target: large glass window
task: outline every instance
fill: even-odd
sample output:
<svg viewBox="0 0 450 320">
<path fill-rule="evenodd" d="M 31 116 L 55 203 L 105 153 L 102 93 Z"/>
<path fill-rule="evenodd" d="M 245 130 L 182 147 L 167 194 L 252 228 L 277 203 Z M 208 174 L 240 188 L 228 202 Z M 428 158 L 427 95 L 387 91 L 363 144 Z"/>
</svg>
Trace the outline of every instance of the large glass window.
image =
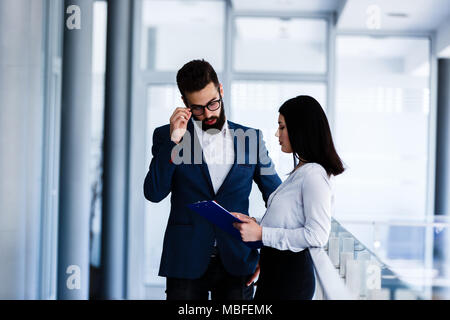
<svg viewBox="0 0 450 320">
<path fill-rule="evenodd" d="M 372 219 L 383 217 L 404 219 L 422 217 L 426 214 L 428 141 L 430 98 L 430 41 L 426 38 L 408 38 L 390 37 L 378 38 L 367 36 L 339 36 L 336 43 L 337 53 L 337 61 L 335 131 L 338 150 L 347 167 L 347 171 L 337 180 L 336 213 L 340 215 L 352 215 Z"/>
<path fill-rule="evenodd" d="M 326 110 L 326 85 L 323 83 L 315 83 L 280 81 L 262 81 L 236 81 L 232 83 L 231 92 L 231 108 L 232 120 L 247 126 L 259 129 L 263 132 L 265 142 L 270 154 L 276 165 L 277 169 L 281 174 L 290 172 L 292 169 L 292 161 L 285 162 L 280 159 L 286 159 L 280 149 L 278 139 L 274 136 L 278 126 L 278 108 L 288 99 L 301 95 L 310 95 L 316 98 Z"/>
<path fill-rule="evenodd" d="M 141 53 L 141 69 L 156 71 L 176 71 L 189 60 L 203 58 L 211 63 L 218 73 L 223 70 L 225 3 L 221 1 L 193 1 L 171 0 L 144 0 L 142 6 Z"/>
<path fill-rule="evenodd" d="M 144 269 L 145 273 L 144 278 L 145 284 L 156 287 L 165 287 L 165 278 L 159 277 L 158 274 L 162 251 L 164 234 L 170 210 L 170 195 L 162 201 L 158 203 L 153 203 L 149 201 L 145 201 L 145 244 L 144 248 L 145 252 L 145 258 Z M 150 85 L 147 91 L 147 131 L 146 162 L 147 170 L 152 158 L 151 149 L 153 143 L 152 139 L 154 130 L 158 127 L 169 123 L 169 118 L 176 107 L 181 107 L 182 103 L 179 92 L 176 85 Z M 164 291 L 160 288 L 160 298 L 164 298 Z M 157 291 L 153 290 L 152 295 L 154 297 Z"/>
<path fill-rule="evenodd" d="M 235 21 L 236 34 L 234 39 L 235 49 L 234 71 L 252 72 L 299 73 L 326 73 L 326 44 L 327 24 L 325 20 L 313 19 L 249 17 L 238 17 Z"/>
<path fill-rule="evenodd" d="M 278 127 L 278 110 L 282 103 L 289 99 L 299 95 L 310 95 L 316 98 L 326 110 L 326 85 L 322 83 L 290 82 L 286 81 L 236 81 L 232 83 L 231 92 L 231 108 L 232 120 L 244 125 L 258 129 L 262 131 L 267 150 L 275 165 L 276 170 L 282 180 L 285 180 L 293 168 L 293 159 L 292 155 L 281 152 L 280 146 L 275 134 Z M 266 208 L 257 185 L 253 183 L 249 204 L 249 212 L 251 216 L 261 217 L 265 212 Z"/>
</svg>

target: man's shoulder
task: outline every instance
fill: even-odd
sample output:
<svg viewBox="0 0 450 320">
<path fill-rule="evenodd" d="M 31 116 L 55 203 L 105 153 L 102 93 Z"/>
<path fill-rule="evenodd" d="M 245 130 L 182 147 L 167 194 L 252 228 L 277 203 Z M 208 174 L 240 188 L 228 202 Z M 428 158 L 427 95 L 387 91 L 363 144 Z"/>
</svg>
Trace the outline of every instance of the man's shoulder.
<svg viewBox="0 0 450 320">
<path fill-rule="evenodd" d="M 167 131 L 170 132 L 170 124 L 165 124 L 167 125 L 160 126 L 156 128 L 155 127 L 154 134 L 154 135 L 161 134 L 167 132 Z"/>
<path fill-rule="evenodd" d="M 228 120 L 228 122 L 229 128 L 234 130 L 241 129 L 244 131 L 250 130 L 254 130 L 258 132 L 260 131 L 259 129 L 246 126 L 233 122 Z"/>
</svg>

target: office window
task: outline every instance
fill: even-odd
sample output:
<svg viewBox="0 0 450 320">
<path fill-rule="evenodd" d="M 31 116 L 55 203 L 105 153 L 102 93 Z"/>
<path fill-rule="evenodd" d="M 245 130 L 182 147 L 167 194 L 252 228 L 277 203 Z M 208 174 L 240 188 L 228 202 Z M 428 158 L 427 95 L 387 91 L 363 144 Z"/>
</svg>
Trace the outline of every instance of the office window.
<svg viewBox="0 0 450 320">
<path fill-rule="evenodd" d="M 339 36 L 336 43 L 337 57 L 335 136 L 338 151 L 347 166 L 347 171 L 337 180 L 336 215 L 352 215 L 373 219 L 384 217 L 405 219 L 421 217 L 426 213 L 428 142 L 430 99 L 430 44 L 427 38 L 405 38 L 391 37 L 377 38 L 366 36 Z"/>
<path fill-rule="evenodd" d="M 142 5 L 141 54 L 141 69 L 153 71 L 177 71 L 189 60 L 203 58 L 211 63 L 218 73 L 223 70 L 225 7 L 225 3 L 221 1 L 187 1 L 145 0 Z"/>
<path fill-rule="evenodd" d="M 144 248 L 145 252 L 144 271 L 144 281 L 146 285 L 159 286 L 165 286 L 165 278 L 159 277 L 158 274 L 163 244 L 164 235 L 170 210 L 170 194 L 162 201 L 158 203 L 153 203 L 149 201 L 145 201 L 145 243 Z M 154 130 L 158 127 L 169 123 L 169 119 L 175 108 L 183 106 L 178 89 L 175 85 L 150 85 L 147 91 L 147 124 L 146 167 L 142 172 L 147 172 L 152 157 L 151 150 L 153 143 L 152 139 Z M 164 292 L 162 292 L 162 298 L 164 298 Z"/>
<path fill-rule="evenodd" d="M 234 71 L 249 72 L 322 73 L 326 73 L 326 44 L 327 24 L 325 20 L 288 18 L 238 17 L 235 21 L 234 58 Z"/>
<path fill-rule="evenodd" d="M 235 121 L 243 125 L 259 129 L 263 132 L 264 140 L 270 156 L 274 163 L 277 172 L 282 180 L 285 180 L 293 168 L 293 159 L 292 155 L 281 152 L 278 138 L 274 136 L 278 126 L 278 110 L 282 103 L 289 99 L 299 95 L 309 95 L 317 99 L 326 111 L 326 85 L 323 83 L 316 83 L 277 81 L 236 81 L 232 83 L 231 92 L 231 101 L 230 105 L 232 118 L 230 120 Z M 265 213 L 265 206 L 262 200 L 261 193 L 254 182 L 250 198 L 250 204 L 249 211 L 250 215 L 260 217 Z M 226 100 L 224 105 L 227 106 Z"/>
</svg>

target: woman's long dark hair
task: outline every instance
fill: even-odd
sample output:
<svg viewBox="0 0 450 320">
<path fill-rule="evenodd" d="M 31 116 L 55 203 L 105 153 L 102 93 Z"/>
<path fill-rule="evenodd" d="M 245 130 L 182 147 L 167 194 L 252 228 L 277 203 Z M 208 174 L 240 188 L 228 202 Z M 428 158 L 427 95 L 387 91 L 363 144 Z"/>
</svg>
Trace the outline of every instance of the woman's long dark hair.
<svg viewBox="0 0 450 320">
<path fill-rule="evenodd" d="M 284 116 L 290 142 L 294 155 L 294 166 L 296 165 L 295 158 L 308 163 L 312 162 L 320 164 L 326 171 L 328 176 L 333 175 L 335 176 L 340 174 L 345 170 L 342 162 L 335 149 L 328 121 L 324 111 L 321 106 L 313 97 L 302 95 L 286 101 L 279 109 L 279 113 Z"/>
</svg>

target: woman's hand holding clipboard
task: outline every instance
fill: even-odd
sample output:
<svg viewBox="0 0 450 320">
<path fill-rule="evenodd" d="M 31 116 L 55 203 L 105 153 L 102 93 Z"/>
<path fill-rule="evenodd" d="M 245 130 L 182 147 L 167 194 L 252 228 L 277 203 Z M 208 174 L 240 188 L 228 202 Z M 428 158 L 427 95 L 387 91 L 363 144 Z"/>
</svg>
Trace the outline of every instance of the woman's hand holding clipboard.
<svg viewBox="0 0 450 320">
<path fill-rule="evenodd" d="M 234 227 L 235 222 L 236 225 L 243 224 L 247 224 L 246 218 L 252 221 L 252 219 L 243 214 L 236 213 L 234 215 L 214 201 L 212 200 L 202 201 L 187 205 L 189 208 L 205 218 L 225 231 L 235 238 L 241 241 L 249 247 L 255 249 L 262 247 L 262 241 L 245 241 L 241 236 L 241 232 Z M 236 214 L 240 217 L 241 218 L 236 218 Z"/>
</svg>

